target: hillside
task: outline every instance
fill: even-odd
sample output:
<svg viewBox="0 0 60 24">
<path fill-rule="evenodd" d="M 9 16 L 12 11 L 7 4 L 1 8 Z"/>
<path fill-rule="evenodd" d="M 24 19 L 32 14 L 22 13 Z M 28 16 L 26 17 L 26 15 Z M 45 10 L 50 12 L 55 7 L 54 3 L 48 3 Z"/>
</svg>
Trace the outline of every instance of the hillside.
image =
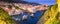
<svg viewBox="0 0 60 24">
<path fill-rule="evenodd" d="M 24 4 L 35 5 L 42 5 L 37 3 L 26 2 L 28 1 L 16 0 L 18 1 L 14 0 L 0 0 L 0 1 L 4 2 L 13 3 L 19 3 Z"/>
</svg>

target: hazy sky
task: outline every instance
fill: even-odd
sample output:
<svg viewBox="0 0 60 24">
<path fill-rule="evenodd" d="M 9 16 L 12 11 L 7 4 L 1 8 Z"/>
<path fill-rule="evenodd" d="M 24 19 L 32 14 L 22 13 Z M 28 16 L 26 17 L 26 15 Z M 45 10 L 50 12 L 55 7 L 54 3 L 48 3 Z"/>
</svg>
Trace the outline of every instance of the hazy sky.
<svg viewBox="0 0 60 24">
<path fill-rule="evenodd" d="M 55 4 L 55 0 L 24 0 L 24 1 L 36 3 L 42 4 L 46 4 L 51 5 Z"/>
</svg>

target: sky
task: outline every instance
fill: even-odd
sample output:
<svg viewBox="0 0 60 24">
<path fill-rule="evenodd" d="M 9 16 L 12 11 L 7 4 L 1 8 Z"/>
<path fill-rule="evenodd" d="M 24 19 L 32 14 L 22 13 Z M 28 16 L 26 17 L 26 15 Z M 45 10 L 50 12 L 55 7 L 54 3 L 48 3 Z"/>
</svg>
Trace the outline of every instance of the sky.
<svg viewBox="0 0 60 24">
<path fill-rule="evenodd" d="M 56 1 L 54 0 L 22 0 L 25 1 L 34 3 L 45 4 L 52 5 L 56 3 Z"/>
</svg>

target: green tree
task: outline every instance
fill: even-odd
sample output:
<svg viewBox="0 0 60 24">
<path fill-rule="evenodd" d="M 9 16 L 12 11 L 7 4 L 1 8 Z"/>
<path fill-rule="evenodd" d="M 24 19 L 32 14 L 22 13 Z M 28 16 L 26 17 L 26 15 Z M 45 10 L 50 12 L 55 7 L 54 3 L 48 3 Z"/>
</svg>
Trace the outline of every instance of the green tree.
<svg viewBox="0 0 60 24">
<path fill-rule="evenodd" d="M 4 11 L 0 6 L 0 24 L 14 24 L 14 21 L 11 16 L 10 17 L 6 11 Z"/>
</svg>

